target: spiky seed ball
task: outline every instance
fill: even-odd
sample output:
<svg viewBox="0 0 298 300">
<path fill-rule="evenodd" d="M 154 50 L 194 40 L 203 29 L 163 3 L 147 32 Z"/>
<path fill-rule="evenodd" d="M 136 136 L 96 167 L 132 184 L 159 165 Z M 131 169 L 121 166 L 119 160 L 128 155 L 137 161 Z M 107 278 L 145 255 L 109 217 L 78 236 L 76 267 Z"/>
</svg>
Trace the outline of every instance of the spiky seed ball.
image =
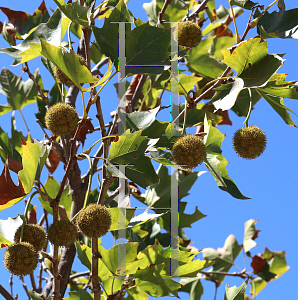
<svg viewBox="0 0 298 300">
<path fill-rule="evenodd" d="M 67 75 L 62 72 L 59 68 L 54 65 L 53 68 L 53 72 L 56 79 L 58 83 L 60 83 L 64 84 L 69 87 L 74 85 L 74 84 Z M 87 66 L 86 59 L 85 61 L 84 57 L 79 54 L 75 53 L 75 54 L 79 60 L 81 65 Z"/>
<path fill-rule="evenodd" d="M 71 244 L 75 241 L 77 234 L 77 229 L 75 225 L 71 222 L 68 220 L 60 220 L 51 224 L 49 228 L 47 233 L 48 239 L 51 243 L 57 246 L 66 246 Z"/>
<path fill-rule="evenodd" d="M 41 250 L 45 244 L 46 240 L 46 233 L 44 229 L 40 226 L 35 224 L 28 224 L 24 225 L 23 230 L 22 242 L 27 242 L 33 245 L 33 246 L 36 250 L 37 251 Z M 21 232 L 22 230 L 22 226 L 20 226 L 17 230 L 14 237 L 14 242 L 17 243 L 20 241 Z"/>
<path fill-rule="evenodd" d="M 235 132 L 233 139 L 233 145 L 234 149 L 239 156 L 243 158 L 250 159 L 254 159 L 260 156 L 264 151 L 266 147 L 266 136 L 262 129 L 255 125 L 253 126 L 249 126 L 241 128 Z"/>
<path fill-rule="evenodd" d="M 79 117 L 77 111 L 71 105 L 60 102 L 50 107 L 45 116 L 45 123 L 47 128 L 52 132 L 57 135 L 65 135 L 71 133 L 76 127 L 78 123 L 79 119 Z"/>
<path fill-rule="evenodd" d="M 201 34 L 201 30 L 200 28 L 197 24 L 190 21 L 186 21 L 178 24 L 178 41 L 179 45 L 191 48 L 195 47 L 200 43 L 202 35 Z"/>
<path fill-rule="evenodd" d="M 30 243 L 26 242 L 20 242 L 22 243 L 11 244 L 6 250 L 4 254 L 4 264 L 7 270 L 16 275 L 26 275 L 34 271 L 37 265 L 38 259 L 38 255 L 35 249 Z"/>
<path fill-rule="evenodd" d="M 204 143 L 200 137 L 193 135 L 187 135 L 180 138 L 175 142 L 173 146 L 172 151 L 173 158 L 176 164 L 181 165 L 187 168 L 191 169 L 197 166 L 203 162 L 205 158 L 206 154 L 206 147 Z"/>
<path fill-rule="evenodd" d="M 104 206 L 96 204 L 91 204 L 88 206 L 79 213 L 76 219 L 78 228 L 82 231 L 83 234 L 89 237 L 100 237 L 106 234 L 111 226 L 112 221 L 110 213 L 108 209 Z"/>
</svg>

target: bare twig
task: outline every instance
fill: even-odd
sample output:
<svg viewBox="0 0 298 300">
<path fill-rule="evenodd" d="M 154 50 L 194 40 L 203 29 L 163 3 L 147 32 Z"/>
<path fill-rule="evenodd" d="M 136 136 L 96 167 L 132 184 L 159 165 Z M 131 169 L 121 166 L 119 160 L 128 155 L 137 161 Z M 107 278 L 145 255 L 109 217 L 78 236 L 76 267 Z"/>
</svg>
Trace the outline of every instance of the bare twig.
<svg viewBox="0 0 298 300">
<path fill-rule="evenodd" d="M 9 283 L 11 291 L 11 296 L 13 296 L 13 274 L 11 274 L 9 281 Z"/>
<path fill-rule="evenodd" d="M 0 284 L 0 294 L 7 300 L 14 300 L 14 299 L 4 287 Z"/>
<path fill-rule="evenodd" d="M 107 192 L 109 187 L 116 178 L 117 177 L 105 177 L 102 183 L 101 191 L 100 192 L 97 203 L 98 204 L 104 205 L 105 195 L 106 197 Z"/>
<path fill-rule="evenodd" d="M 48 98 L 43 94 L 43 93 L 33 74 L 30 72 L 29 67 L 27 62 L 25 62 L 25 64 L 26 66 L 22 68 L 24 73 L 25 72 L 28 73 L 29 78 L 33 81 L 39 93 L 40 98 L 41 97 L 48 107 L 49 109 L 50 105 Z"/>
<path fill-rule="evenodd" d="M 99 283 L 98 272 L 98 258 L 99 260 L 98 253 L 98 238 L 96 237 L 92 237 L 91 239 L 92 259 L 92 273 L 91 277 L 92 287 L 92 291 L 94 295 L 94 300 L 100 300 L 101 288 Z"/>
<path fill-rule="evenodd" d="M 30 298 L 28 290 L 26 283 L 25 283 L 22 275 L 19 276 L 19 277 L 23 287 L 29 299 L 30 300 Z"/>
<path fill-rule="evenodd" d="M 161 10 L 158 15 L 158 21 L 156 26 L 158 27 L 160 23 L 161 24 L 163 23 L 163 19 L 162 19 L 167 7 L 173 0 L 165 0 L 164 4 Z"/>
<path fill-rule="evenodd" d="M 207 4 L 209 0 L 204 0 L 196 10 L 189 15 L 186 15 L 182 20 L 182 22 L 187 20 L 191 20 L 195 18 L 196 18 L 199 13 L 200 12 L 204 10 L 205 10 L 206 6 L 206 4 Z"/>
</svg>

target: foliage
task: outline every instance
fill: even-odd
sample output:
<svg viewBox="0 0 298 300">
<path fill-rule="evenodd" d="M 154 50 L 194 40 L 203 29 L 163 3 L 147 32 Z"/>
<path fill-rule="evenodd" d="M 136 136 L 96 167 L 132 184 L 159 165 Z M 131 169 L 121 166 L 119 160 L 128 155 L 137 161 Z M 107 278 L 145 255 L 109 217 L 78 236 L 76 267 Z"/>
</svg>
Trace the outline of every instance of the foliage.
<svg viewBox="0 0 298 300">
<path fill-rule="evenodd" d="M 226 8 L 213 0 L 194 2 L 153 0 L 143 6 L 148 16 L 149 23 L 131 14 L 128 1 L 109 0 L 98 3 L 94 0 L 74 1 L 54 0 L 58 7 L 50 14 L 43 0 L 33 15 L 0 6 L 9 23 L 0 23 L 4 40 L 9 43 L 9 47 L 0 49 L 1 53 L 11 56 L 13 66 L 23 69 L 23 79 L 3 66 L 0 76 L 1 92 L 7 99 L 7 104 L 0 106 L 0 115 L 11 113 L 11 138 L 0 126 L 0 157 L 4 166 L 0 179 L 0 211 L 10 207 L 21 201 L 25 202 L 25 212 L 19 211 L 6 220 L 0 220 L 0 249 L 12 245 L 15 232 L 20 226 L 37 223 L 36 214 L 42 210 L 44 214 L 39 222 L 48 230 L 50 223 L 68 220 L 75 224 L 78 213 L 92 202 L 106 206 L 112 221 L 109 231 L 115 240 L 126 238 L 128 243 L 120 242 L 109 249 L 104 248 L 105 237 L 88 237 L 79 231 L 75 242 L 65 247 L 45 245 L 36 271 L 30 275 L 32 288 L 26 291 L 32 300 L 51 299 L 132 299 L 141 300 L 150 297 L 178 296 L 182 292 L 189 293 L 189 299 L 200 299 L 204 292 L 203 285 L 205 280 L 212 281 L 216 288 L 224 282 L 226 276 L 237 276 L 245 281 L 238 287 L 226 288 L 224 300 L 243 300 L 248 284 L 253 298 L 271 281 L 277 279 L 288 270 L 284 251 L 271 251 L 266 247 L 263 254 L 251 257 L 251 249 L 257 245 L 255 241 L 259 231 L 255 228 L 256 220 L 248 220 L 245 224 L 243 243 L 239 243 L 233 234 L 228 236 L 223 247 L 217 250 L 206 247 L 200 251 L 191 245 L 183 230 L 206 216 L 195 207 L 194 214 L 187 214 L 185 210 L 190 189 L 204 172 L 196 172 L 176 164 L 171 151 L 175 142 L 194 128 L 207 151 L 202 160 L 220 189 L 236 199 L 247 199 L 228 175 L 227 159 L 223 156 L 221 146 L 225 137 L 220 130 L 220 124 L 231 124 L 228 113 L 231 109 L 240 117 L 246 116 L 245 123 L 248 127 L 251 111 L 262 97 L 287 125 L 295 126 L 290 114 L 291 110 L 282 103 L 284 98 L 298 99 L 297 82 L 286 81 L 286 74 L 276 73 L 285 62 L 283 55 L 269 54 L 266 38 L 296 38 L 298 8 L 287 11 L 282 0 L 278 1 L 279 12 L 268 13 L 267 9 L 249 0 L 229 0 L 230 7 Z M 50 135 L 45 124 L 45 114 L 50 107 L 61 102 L 77 108 L 83 106 L 76 128 L 67 135 Z M 177 44 L 175 25 L 186 20 L 196 23 L 202 33 L 202 41 L 191 49 Z M 100 98 L 103 89 L 112 88 L 112 78 L 119 74 L 120 81 L 117 86 L 118 108 L 110 113 L 113 119 L 107 126 L 101 103 L 109 100 Z M 38 69 L 32 73 L 29 67 L 33 59 L 40 59 L 55 81 L 53 69 L 58 69 L 75 84 L 67 90 L 59 81 L 49 86 Z M 44 137 L 29 129 L 22 109 L 28 105 L 34 106 L 38 124 L 44 132 Z M 251 17 L 242 36 L 228 28 L 242 13 L 244 9 L 251 11 Z M 242 251 L 253 269 L 230 273 L 236 258 Z M 27 138 L 17 130 L 14 117 L 15 111 L 22 115 L 28 134 Z M 138 216 L 129 203 L 132 196 L 146 206 L 146 211 Z M 168 91 L 183 98 L 185 103 L 166 105 L 165 99 Z M 89 270 L 81 274 L 72 268 L 75 256 Z M 64 169 L 62 177 L 50 174 L 44 182 L 41 175 L 48 171 L 53 174 L 61 162 Z M 172 122 L 163 121 L 162 113 L 171 106 Z M 77 52 L 86 59 L 86 65 L 82 65 L 74 51 L 75 42 L 78 46 Z M 95 121 L 90 118 L 91 111 L 95 111 L 99 127 L 95 127 Z M 256 37 L 245 39 L 249 30 L 255 31 Z M 37 196 L 39 200 L 39 207 L 33 206 L 30 202 Z M 177 65 L 183 63 L 188 70 L 184 73 Z M 52 263 L 51 271 L 45 264 L 46 259 Z M 97 188 L 93 181 L 99 171 Z M 48 275 L 47 284 L 43 286 L 42 279 Z M 204 260 L 195 258 L 201 251 Z M 108 63 L 105 75 L 100 71 Z M 102 134 L 100 139 L 95 137 L 98 130 Z M 64 294 L 69 286 L 69 298 Z M 11 177 L 17 178 L 17 186 Z"/>
</svg>

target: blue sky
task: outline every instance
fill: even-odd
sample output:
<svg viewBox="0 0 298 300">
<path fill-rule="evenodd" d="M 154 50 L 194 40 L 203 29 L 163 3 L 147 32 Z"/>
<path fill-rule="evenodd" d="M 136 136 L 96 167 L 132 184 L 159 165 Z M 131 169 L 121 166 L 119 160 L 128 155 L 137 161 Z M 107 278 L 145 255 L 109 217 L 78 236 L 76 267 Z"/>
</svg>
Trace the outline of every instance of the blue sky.
<svg viewBox="0 0 298 300">
<path fill-rule="evenodd" d="M 288 126 L 262 98 L 257 104 L 250 117 L 250 124 L 257 125 L 264 130 L 267 136 L 267 148 L 262 156 L 254 160 L 244 160 L 238 157 L 232 147 L 232 138 L 235 131 L 242 126 L 244 119 L 236 116 L 233 112 L 229 113 L 233 126 L 223 125 L 218 128 L 226 137 L 222 144 L 223 156 L 230 162 L 227 167 L 229 175 L 235 182 L 242 193 L 251 200 L 237 200 L 218 188 L 210 173 L 206 173 L 199 177 L 187 198 L 186 213 L 193 213 L 196 206 L 206 217 L 185 230 L 187 235 L 198 249 L 211 247 L 216 249 L 223 246 L 225 240 L 230 234 L 234 234 L 241 245 L 244 231 L 244 222 L 250 219 L 260 220 L 255 227 L 261 231 L 256 241 L 258 246 L 252 249 L 252 254 L 264 253 L 265 246 L 274 251 L 285 250 L 287 254 L 287 262 L 290 268 L 280 279 L 270 283 L 257 297 L 258 300 L 273 299 L 294 299 L 297 293 L 295 285 L 291 284 L 298 268 L 296 253 L 298 245 L 296 234 L 298 230 L 297 215 L 298 210 L 297 197 L 298 188 L 297 181 L 297 163 L 296 152 L 298 148 L 298 128 Z M 293 39 L 284 40 L 280 39 L 270 39 L 268 43 L 269 53 L 285 54 L 285 63 L 278 72 L 288 74 L 287 80 L 297 80 L 298 76 L 296 59 L 297 47 L 297 41 Z M 102 96 L 104 114 L 109 121 L 109 112 L 116 109 L 118 102 L 113 85 L 105 88 Z M 39 5 L 41 1 L 22 1 L 16 0 L 12 2 L 2 1 L 1 5 L 17 10 L 21 10 L 32 14 Z M 42 132 L 35 122 L 35 103 L 24 108 L 23 112 L 28 118 L 33 138 L 43 139 Z M 128 7 L 135 16 L 147 22 L 147 16 L 141 5 L 148 1 L 129 0 Z M 5 219 L 23 213 L 25 205 L 21 202 L 15 206 L 0 212 L 0 219 Z M 218 290 L 217 299 L 223 299 L 225 285 L 240 285 L 243 281 L 237 278 L 228 277 Z M 210 282 L 203 282 L 204 290 L 203 300 L 213 299 L 214 291 L 214 285 Z M 53 80 L 43 66 L 40 70 L 45 89 L 51 89 Z M 1 284 L 9 291 L 9 273 L 0 264 Z M 10 132 L 10 113 L 0 117 L 0 125 L 3 130 Z M 239 32 L 243 33 L 248 17 L 246 11 L 237 21 Z M 14 293 L 19 293 L 19 299 L 25 299 L 24 291 L 15 276 L 14 281 Z M 298 114 L 298 100 L 285 99 L 284 104 Z M 7 67 L 13 60 L 7 55 L 0 53 L 0 65 Z M 27 134 L 20 115 L 16 112 L 17 130 L 22 129 Z M 32 72 L 41 65 L 38 58 L 29 63 Z M 107 235 L 102 242 L 107 248 L 111 247 L 113 241 Z M 61 163 L 58 169 L 53 176 L 59 181 L 63 171 Z M 294 8 L 297 3 L 293 0 L 285 1 L 286 9 Z M 21 66 L 8 68 L 19 76 L 22 75 Z M 240 254 L 236 261 L 240 268 L 244 268 L 243 258 Z M 57 7 L 54 2 L 45 0 L 48 9 Z M 217 6 L 221 3 L 228 8 L 228 0 L 216 1 Z M 0 93 L 0 104 L 6 104 L 6 98 Z M 267 0 L 261 0 L 260 4 L 267 6 L 272 2 Z M 257 35 L 256 30 L 252 29 L 247 38 Z M 8 47 L 7 43 L 1 39 L 0 48 Z M 205 167 L 201 165 L 194 171 L 206 171 Z M 292 115 L 294 123 L 298 125 L 298 116 Z M 1 21 L 5 20 L 6 16 L 1 11 L 0 16 Z M 139 202 L 132 200 L 132 206 L 138 206 Z M 75 263 L 76 270 L 80 270 L 80 264 Z M 188 299 L 187 295 L 180 294 L 182 299 Z M 3 257 L 3 248 L 0 252 L 0 257 Z M 27 76 L 23 74 L 23 79 L 27 81 Z M 36 198 L 32 203 L 38 205 Z M 30 286 L 28 277 L 25 282 Z M 45 171 L 44 180 L 48 177 Z M 271 11 L 277 9 L 275 5 Z M 95 112 L 92 117 L 95 121 Z M 39 210 L 38 217 L 42 216 Z M 81 115 L 83 111 L 78 108 Z"/>
</svg>

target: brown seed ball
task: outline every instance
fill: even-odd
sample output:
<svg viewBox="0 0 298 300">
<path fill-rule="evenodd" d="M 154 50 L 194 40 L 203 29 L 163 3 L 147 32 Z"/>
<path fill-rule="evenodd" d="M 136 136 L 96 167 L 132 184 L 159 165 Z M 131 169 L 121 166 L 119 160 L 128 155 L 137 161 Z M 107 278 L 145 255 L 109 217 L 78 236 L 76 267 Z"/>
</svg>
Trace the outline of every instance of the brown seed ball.
<svg viewBox="0 0 298 300">
<path fill-rule="evenodd" d="M 206 147 L 203 141 L 200 137 L 193 135 L 187 135 L 180 138 L 175 142 L 173 146 L 172 151 L 173 158 L 176 164 L 181 165 L 185 167 L 190 169 L 194 168 L 203 162 L 206 156 Z"/>
<path fill-rule="evenodd" d="M 27 242 L 33 245 L 33 246 L 36 250 L 37 251 L 41 250 L 45 244 L 46 240 L 46 233 L 44 229 L 40 226 L 35 224 L 25 224 L 23 228 L 23 233 L 22 242 Z M 20 241 L 21 232 L 22 230 L 22 226 L 20 226 L 17 230 L 14 237 L 14 242 L 17 243 Z"/>
<path fill-rule="evenodd" d="M 16 275 L 26 275 L 34 271 L 37 265 L 38 261 L 38 256 L 37 252 L 33 246 L 29 243 L 25 242 L 20 243 L 12 244 L 6 250 L 4 254 L 4 264 L 6 269 L 12 273 Z"/>
<path fill-rule="evenodd" d="M 254 159 L 260 156 L 264 151 L 266 147 L 267 142 L 265 133 L 257 126 L 248 126 L 241 128 L 235 132 L 233 139 L 233 145 L 234 149 L 239 156 L 243 158 L 250 159 Z"/>
<path fill-rule="evenodd" d="M 58 83 L 60 83 L 64 84 L 69 87 L 74 85 L 74 84 L 68 76 L 62 72 L 59 68 L 54 65 L 53 66 L 53 72 L 56 79 Z M 83 56 L 79 55 L 81 54 L 75 54 L 79 60 L 81 65 L 83 65 L 87 67 L 87 65 L 86 61 Z"/>
<path fill-rule="evenodd" d="M 110 213 L 108 209 L 104 206 L 96 204 L 91 204 L 88 206 L 79 213 L 76 219 L 78 228 L 82 231 L 83 234 L 89 237 L 100 237 L 106 234 L 111 226 L 112 221 Z"/>
<path fill-rule="evenodd" d="M 77 126 L 79 119 L 79 117 L 77 111 L 73 107 L 68 104 L 62 103 L 60 102 L 50 107 L 45 116 L 45 123 L 47 128 L 52 132 L 57 135 L 65 135 L 71 133 Z"/>
<path fill-rule="evenodd" d="M 77 229 L 75 225 L 71 222 L 68 220 L 61 220 L 54 222 L 49 228 L 47 233 L 48 237 L 48 240 L 53 244 L 57 246 L 66 246 L 71 244 L 75 241 L 77 234 Z"/>
<path fill-rule="evenodd" d="M 190 21 L 186 21 L 178 24 L 178 41 L 179 45 L 191 48 L 195 47 L 200 43 L 202 35 L 201 34 L 201 30 L 200 28 L 197 24 Z"/>
</svg>

